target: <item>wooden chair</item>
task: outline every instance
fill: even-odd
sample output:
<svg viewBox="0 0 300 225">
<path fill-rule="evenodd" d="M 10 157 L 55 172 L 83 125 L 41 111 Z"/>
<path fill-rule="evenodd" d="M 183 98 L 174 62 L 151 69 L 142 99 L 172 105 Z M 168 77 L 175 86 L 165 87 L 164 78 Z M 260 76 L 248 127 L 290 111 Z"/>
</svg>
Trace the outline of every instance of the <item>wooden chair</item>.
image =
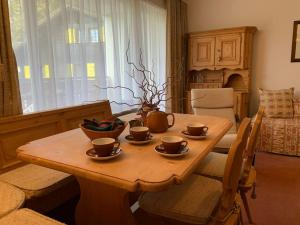
<svg viewBox="0 0 300 225">
<path fill-rule="evenodd" d="M 234 107 L 234 94 L 232 88 L 210 88 L 206 89 L 191 89 L 191 103 L 194 114 L 201 115 L 208 115 L 222 117 L 229 119 L 233 125 L 229 131 L 224 136 L 219 143 L 217 143 L 215 151 L 222 152 L 228 152 L 230 146 L 236 138 L 237 130 L 237 123 L 233 107 Z"/>
<path fill-rule="evenodd" d="M 0 218 L 0 225 L 65 225 L 55 220 L 40 214 L 34 211 L 25 208 L 23 209 L 17 210 L 7 215 L 2 218 Z"/>
<path fill-rule="evenodd" d="M 253 220 L 251 214 L 250 208 L 249 207 L 246 193 L 251 190 L 252 190 L 252 192 L 251 197 L 255 199 L 256 197 L 255 191 L 256 183 L 256 171 L 254 166 L 252 165 L 254 160 L 256 143 L 261 125 L 263 116 L 264 114 L 264 108 L 260 107 L 257 113 L 255 121 L 251 131 L 250 136 L 247 143 L 246 152 L 246 161 L 244 165 L 242 176 L 239 185 L 239 189 L 243 202 L 247 215 L 248 219 L 251 224 L 253 224 Z"/>
<path fill-rule="evenodd" d="M 253 224 L 253 219 L 252 219 L 246 195 L 247 192 L 252 189 L 252 197 L 255 198 L 255 192 L 256 170 L 252 164 L 255 154 L 255 147 L 259 132 L 264 112 L 264 108 L 260 107 L 258 111 L 252 128 L 248 139 L 246 149 L 245 147 L 244 159 L 239 186 L 239 190 L 243 201 L 249 222 Z M 195 171 L 195 173 L 204 176 L 221 180 L 223 179 L 225 169 L 225 165 L 227 160 L 227 156 L 228 155 L 214 152 L 211 152 L 203 161 Z"/>
<path fill-rule="evenodd" d="M 243 151 L 246 145 L 250 124 L 250 118 L 245 118 L 242 122 L 238 132 L 237 137 L 233 144 L 231 145 L 227 160 L 224 176 L 223 183 L 217 180 L 202 176 L 192 174 L 183 185 L 172 186 L 169 190 L 156 193 L 143 193 L 139 200 L 140 207 L 146 211 L 152 214 L 180 222 L 191 224 L 227 225 L 228 224 L 236 225 L 239 221 L 239 207 L 238 203 L 239 195 L 237 192 L 238 185 L 242 163 Z"/>
</svg>

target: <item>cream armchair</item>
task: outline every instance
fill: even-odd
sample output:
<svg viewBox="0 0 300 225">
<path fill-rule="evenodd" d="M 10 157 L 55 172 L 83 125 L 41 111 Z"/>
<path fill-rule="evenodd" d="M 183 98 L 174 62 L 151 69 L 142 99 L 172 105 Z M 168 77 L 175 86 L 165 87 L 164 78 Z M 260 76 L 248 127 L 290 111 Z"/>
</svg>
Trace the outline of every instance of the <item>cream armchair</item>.
<svg viewBox="0 0 300 225">
<path fill-rule="evenodd" d="M 237 124 L 234 111 L 233 109 L 234 105 L 233 90 L 232 88 L 213 88 L 209 89 L 191 89 L 191 103 L 194 114 L 201 115 L 207 115 L 227 118 L 234 124 L 231 128 L 227 133 L 216 146 L 216 148 L 225 149 L 223 150 L 229 149 L 236 137 L 237 131 Z"/>
</svg>

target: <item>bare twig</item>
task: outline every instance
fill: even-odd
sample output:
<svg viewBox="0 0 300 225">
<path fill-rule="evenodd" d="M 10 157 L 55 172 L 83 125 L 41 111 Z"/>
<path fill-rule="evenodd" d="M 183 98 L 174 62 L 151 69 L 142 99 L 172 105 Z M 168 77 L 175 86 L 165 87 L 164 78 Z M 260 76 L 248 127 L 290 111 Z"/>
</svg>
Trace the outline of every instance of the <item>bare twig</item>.
<svg viewBox="0 0 300 225">
<path fill-rule="evenodd" d="M 131 104 L 123 102 L 110 101 L 110 103 L 114 103 L 120 105 L 126 105 L 131 107 L 134 106 L 140 106 L 140 104 L 136 103 L 138 104 Z"/>
<path fill-rule="evenodd" d="M 139 105 L 143 108 L 157 108 L 161 102 L 166 102 L 172 99 L 172 97 L 167 98 L 167 94 L 169 87 L 171 83 L 176 85 L 177 82 L 183 82 L 174 75 L 166 77 L 166 81 L 160 85 L 156 80 L 156 75 L 154 71 L 154 63 L 152 60 L 152 70 L 148 70 L 144 64 L 142 50 L 139 50 L 139 56 L 137 64 L 131 61 L 129 55 L 130 45 L 129 41 L 126 51 L 126 59 L 131 71 L 126 73 L 133 81 L 137 86 L 137 87 L 141 92 L 143 96 L 138 96 L 133 90 L 127 87 L 121 85 L 106 87 L 102 87 L 96 86 L 101 89 L 123 89 L 127 90 L 131 93 L 133 98 L 139 100 L 138 104 L 119 103 L 115 101 L 110 102 L 122 105 L 134 106 Z M 179 65 L 177 71 L 174 73 L 178 73 L 182 72 L 183 65 Z"/>
<path fill-rule="evenodd" d="M 107 87 L 101 87 L 97 85 L 94 85 L 100 89 L 116 89 L 118 88 L 127 90 L 131 92 L 134 99 L 136 99 L 140 100 L 141 104 L 143 101 L 144 100 L 140 97 L 135 96 L 134 92 L 129 88 L 121 86 L 117 85 L 119 86 L 115 86 L 109 87 L 111 86 Z"/>
</svg>

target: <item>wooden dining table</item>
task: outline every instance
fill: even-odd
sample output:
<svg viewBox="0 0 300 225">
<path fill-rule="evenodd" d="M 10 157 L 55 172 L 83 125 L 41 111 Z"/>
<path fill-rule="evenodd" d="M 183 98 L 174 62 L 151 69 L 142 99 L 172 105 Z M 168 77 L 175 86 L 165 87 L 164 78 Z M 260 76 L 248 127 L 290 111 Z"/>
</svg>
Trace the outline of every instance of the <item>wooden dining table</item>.
<svg viewBox="0 0 300 225">
<path fill-rule="evenodd" d="M 136 224 L 129 202 L 129 193 L 141 191 L 146 192 L 155 192 L 164 190 L 169 188 L 173 185 L 177 185 L 183 183 L 195 169 L 204 157 L 213 149 L 215 145 L 224 135 L 230 128 L 233 124 L 227 119 L 218 117 L 183 114 L 175 114 L 175 125 L 167 130 L 165 133 L 153 134 L 153 141 L 146 145 L 132 145 L 125 140 L 125 136 L 130 132 L 128 126 L 119 137 L 121 144 L 122 154 L 118 157 L 114 159 L 106 161 L 95 161 L 86 156 L 86 151 L 92 148 L 91 142 L 80 129 L 76 129 L 34 141 L 18 148 L 17 152 L 18 158 L 24 161 L 61 171 L 74 175 L 79 183 L 81 192 L 79 201 L 77 205 L 75 219 L 77 225 L 132 225 Z M 160 155 L 154 151 L 155 147 L 161 143 L 160 138 L 166 135 L 174 135 L 183 136 L 181 132 L 186 129 L 186 124 L 190 122 L 199 122 L 204 124 L 209 127 L 207 139 L 199 140 L 186 139 L 188 142 L 189 152 L 184 157 L 176 158 L 168 158 Z M 127 121 L 135 118 L 136 114 L 129 114 L 120 118 Z"/>
</svg>

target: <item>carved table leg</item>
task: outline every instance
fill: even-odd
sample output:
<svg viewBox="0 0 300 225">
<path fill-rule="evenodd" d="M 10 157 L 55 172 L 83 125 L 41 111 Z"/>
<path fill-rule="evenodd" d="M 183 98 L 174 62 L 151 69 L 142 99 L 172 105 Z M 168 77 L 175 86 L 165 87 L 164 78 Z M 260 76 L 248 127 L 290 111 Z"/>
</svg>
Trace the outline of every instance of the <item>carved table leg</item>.
<svg viewBox="0 0 300 225">
<path fill-rule="evenodd" d="M 114 187 L 90 180 L 82 178 L 76 177 L 80 185 L 81 195 L 76 209 L 76 213 L 75 217 L 76 221 L 76 225 L 136 225 L 135 220 L 131 211 L 128 198 L 129 192 L 125 190 Z"/>
</svg>

